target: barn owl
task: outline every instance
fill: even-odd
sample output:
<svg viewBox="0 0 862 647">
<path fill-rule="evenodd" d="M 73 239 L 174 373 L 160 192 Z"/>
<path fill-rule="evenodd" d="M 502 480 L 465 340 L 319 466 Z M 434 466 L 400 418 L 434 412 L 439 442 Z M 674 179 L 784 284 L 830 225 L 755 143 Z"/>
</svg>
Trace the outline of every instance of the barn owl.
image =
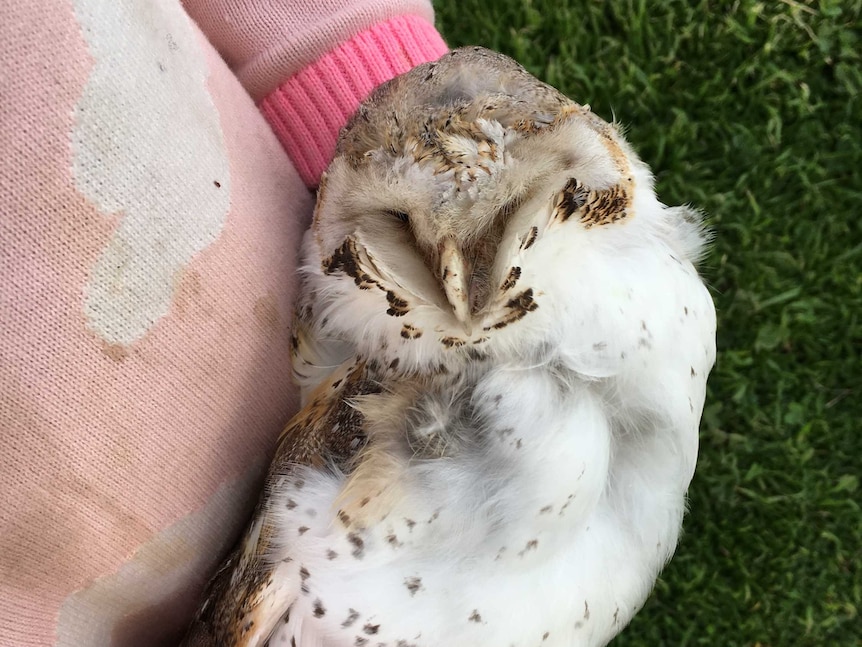
<svg viewBox="0 0 862 647">
<path fill-rule="evenodd" d="M 624 628 L 646 599 L 660 570 L 675 550 L 696 458 L 706 380 L 715 358 L 714 305 L 694 266 L 706 239 L 697 213 L 688 207 L 666 207 L 655 198 L 652 175 L 615 127 L 538 80 L 509 58 L 481 48 L 457 49 L 384 84 L 363 104 L 341 134 L 335 158 L 321 182 L 312 227 L 304 239 L 303 286 L 294 327 L 294 366 L 304 405 L 281 436 L 264 492 L 242 541 L 212 581 L 187 640 L 188 645 L 336 647 L 589 647 L 605 645 Z"/>
</svg>

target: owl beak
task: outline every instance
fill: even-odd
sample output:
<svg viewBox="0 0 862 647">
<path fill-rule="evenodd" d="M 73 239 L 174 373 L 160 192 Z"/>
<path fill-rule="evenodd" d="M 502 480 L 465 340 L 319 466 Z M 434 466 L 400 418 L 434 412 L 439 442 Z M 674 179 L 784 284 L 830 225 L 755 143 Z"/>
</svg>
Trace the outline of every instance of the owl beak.
<svg viewBox="0 0 862 647">
<path fill-rule="evenodd" d="M 470 314 L 469 291 L 469 270 L 462 251 L 453 238 L 446 238 L 439 244 L 440 266 L 440 276 L 447 300 L 452 307 L 456 318 L 462 325 L 467 335 L 472 334 L 472 323 Z"/>
</svg>

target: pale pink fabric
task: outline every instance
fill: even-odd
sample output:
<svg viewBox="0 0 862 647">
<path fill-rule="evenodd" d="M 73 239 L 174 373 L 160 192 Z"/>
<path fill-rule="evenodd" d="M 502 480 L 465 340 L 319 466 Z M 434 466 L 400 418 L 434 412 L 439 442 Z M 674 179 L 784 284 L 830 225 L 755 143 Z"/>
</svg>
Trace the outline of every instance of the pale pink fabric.
<svg viewBox="0 0 862 647">
<path fill-rule="evenodd" d="M 318 79 L 332 78 L 326 54 L 371 32 L 382 40 L 362 49 L 363 63 L 349 67 L 359 75 L 391 65 L 392 49 L 403 46 L 396 30 L 378 25 L 425 22 L 418 30 L 433 36 L 428 2 L 286 3 L 186 1 L 200 31 L 177 0 L 67 0 L 7 0 L 0 7 L 0 391 L 0 645 L 114 646 L 174 645 L 197 602 L 202 585 L 244 522 L 276 436 L 297 405 L 289 374 L 289 340 L 297 248 L 314 200 L 307 187 L 317 169 L 302 161 L 308 148 L 319 161 L 323 149 L 312 122 L 288 149 L 307 168 L 302 179 L 254 102 L 278 90 L 281 110 L 291 102 L 284 90 L 311 64 Z M 339 103 L 337 85 L 326 89 L 338 118 L 325 122 L 328 139 L 352 103 Z M 362 98 L 356 81 L 349 102 Z M 412 53 L 398 65 L 421 62 Z M 437 55 L 441 41 L 425 53 Z"/>
<path fill-rule="evenodd" d="M 255 100 L 260 100 L 281 84 L 285 79 L 315 62 L 336 46 L 377 25 L 399 16 L 413 16 L 433 26 L 433 11 L 428 0 L 184 0 L 185 7 Z M 368 64 L 376 67 L 379 54 L 369 49 Z"/>
<path fill-rule="evenodd" d="M 348 3 L 338 0 L 262 3 L 246 0 L 186 0 L 186 6 L 256 101 L 308 186 L 315 187 L 333 154 L 339 130 L 358 105 L 377 85 L 421 63 L 439 58 L 448 48 L 434 27 L 430 4 L 413 0 L 358 0 Z"/>
</svg>

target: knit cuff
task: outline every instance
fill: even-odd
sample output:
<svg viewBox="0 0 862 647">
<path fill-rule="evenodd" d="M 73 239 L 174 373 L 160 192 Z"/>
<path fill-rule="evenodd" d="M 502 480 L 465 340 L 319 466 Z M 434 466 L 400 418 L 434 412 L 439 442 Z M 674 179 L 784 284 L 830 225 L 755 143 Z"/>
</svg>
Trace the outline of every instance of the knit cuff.
<svg viewBox="0 0 862 647">
<path fill-rule="evenodd" d="M 392 18 L 358 34 L 286 80 L 276 89 L 259 102 L 259 107 L 284 147 L 307 186 L 316 187 L 323 172 L 333 157 L 339 132 L 360 104 L 376 86 L 423 63 L 439 58 L 449 49 L 432 24 L 418 16 L 406 15 Z"/>
</svg>

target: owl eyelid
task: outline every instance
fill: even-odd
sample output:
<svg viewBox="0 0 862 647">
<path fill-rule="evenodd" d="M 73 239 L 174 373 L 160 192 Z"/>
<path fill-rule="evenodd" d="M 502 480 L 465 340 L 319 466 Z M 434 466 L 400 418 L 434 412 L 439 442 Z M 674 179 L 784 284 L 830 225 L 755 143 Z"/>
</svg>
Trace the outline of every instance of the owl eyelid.
<svg viewBox="0 0 862 647">
<path fill-rule="evenodd" d="M 384 213 L 389 216 L 398 219 L 401 223 L 405 224 L 409 224 L 409 214 L 405 211 L 397 209 L 387 209 Z"/>
</svg>

